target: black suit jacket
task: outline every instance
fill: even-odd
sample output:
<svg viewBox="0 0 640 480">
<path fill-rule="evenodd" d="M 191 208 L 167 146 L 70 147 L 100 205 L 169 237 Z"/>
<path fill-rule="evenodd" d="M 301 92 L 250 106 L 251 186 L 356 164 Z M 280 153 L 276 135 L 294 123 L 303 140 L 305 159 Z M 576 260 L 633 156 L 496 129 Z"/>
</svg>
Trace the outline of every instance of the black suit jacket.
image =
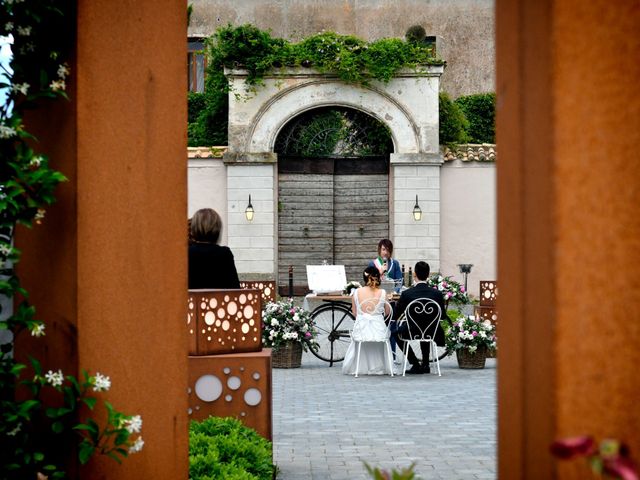
<svg viewBox="0 0 640 480">
<path fill-rule="evenodd" d="M 441 320 L 448 320 L 448 318 L 444 302 L 444 298 L 441 292 L 431 287 L 424 283 L 419 283 L 414 286 L 402 292 L 394 310 L 394 318 L 398 319 L 404 312 L 409 303 L 414 300 L 420 298 L 426 298 L 431 299 L 437 302 L 442 312 Z M 437 345 L 444 346 L 445 342 L 444 331 L 441 325 L 439 325 L 436 332 L 435 339 Z"/>
<path fill-rule="evenodd" d="M 188 289 L 236 289 L 240 288 L 239 279 L 235 265 L 233 254 L 228 247 L 207 243 L 193 243 L 189 245 L 188 266 Z"/>
</svg>

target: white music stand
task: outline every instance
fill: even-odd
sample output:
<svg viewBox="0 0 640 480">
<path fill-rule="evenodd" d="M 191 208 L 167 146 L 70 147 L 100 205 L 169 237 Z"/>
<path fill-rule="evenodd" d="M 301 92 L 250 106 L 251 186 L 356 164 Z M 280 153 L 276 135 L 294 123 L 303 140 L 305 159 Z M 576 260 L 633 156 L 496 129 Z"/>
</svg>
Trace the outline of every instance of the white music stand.
<svg viewBox="0 0 640 480">
<path fill-rule="evenodd" d="M 344 265 L 306 265 L 307 274 L 307 278 L 309 289 L 317 295 L 341 294 L 346 284 L 346 275 Z"/>
</svg>

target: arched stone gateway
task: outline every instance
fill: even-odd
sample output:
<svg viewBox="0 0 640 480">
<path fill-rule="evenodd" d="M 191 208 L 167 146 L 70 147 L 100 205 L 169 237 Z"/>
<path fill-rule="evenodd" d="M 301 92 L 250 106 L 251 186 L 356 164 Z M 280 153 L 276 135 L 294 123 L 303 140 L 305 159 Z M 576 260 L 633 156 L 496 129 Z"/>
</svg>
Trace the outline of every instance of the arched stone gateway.
<svg viewBox="0 0 640 480">
<path fill-rule="evenodd" d="M 333 75 L 323 74 L 305 68 L 274 71 L 264 79 L 264 85 L 250 89 L 244 84 L 248 72 L 241 70 L 226 71 L 231 86 L 229 112 L 229 147 L 223 158 L 227 167 L 227 203 L 228 243 L 235 255 L 239 272 L 264 277 L 276 278 L 278 267 L 278 155 L 275 148 L 278 136 L 292 119 L 315 109 L 339 108 L 360 111 L 376 119 L 388 128 L 393 146 L 387 162 L 388 196 L 383 201 L 388 220 L 388 235 L 395 244 L 395 256 L 410 266 L 419 259 L 426 259 L 436 271 L 440 263 L 439 236 L 440 167 L 442 163 L 438 139 L 438 89 L 443 66 L 428 66 L 415 71 L 404 70 L 387 84 L 375 81 L 366 86 L 346 84 Z M 249 223 L 244 214 L 250 193 L 256 214 L 253 221 Z M 413 221 L 412 213 L 417 194 L 423 214 L 421 222 Z M 296 284 L 306 283 L 305 271 L 295 271 Z M 377 231 L 363 248 L 368 249 L 380 238 Z M 338 263 L 347 263 L 340 256 L 327 259 Z M 366 251 L 366 258 L 373 256 L 374 251 Z M 318 204 L 318 215 L 322 206 Z"/>
</svg>

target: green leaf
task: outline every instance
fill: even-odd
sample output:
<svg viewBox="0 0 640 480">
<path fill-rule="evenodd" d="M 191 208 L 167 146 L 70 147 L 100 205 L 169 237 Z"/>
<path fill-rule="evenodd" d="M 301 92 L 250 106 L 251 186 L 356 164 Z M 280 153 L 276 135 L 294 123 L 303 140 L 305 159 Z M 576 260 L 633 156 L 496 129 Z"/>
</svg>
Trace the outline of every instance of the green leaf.
<svg viewBox="0 0 640 480">
<path fill-rule="evenodd" d="M 79 460 L 82 465 L 86 464 L 94 453 L 95 449 L 94 446 L 85 440 L 86 441 L 81 442 L 79 446 L 78 454 Z"/>
<path fill-rule="evenodd" d="M 55 421 L 51 426 L 52 431 L 56 433 L 61 433 L 64 429 L 64 425 L 62 422 L 58 421 Z"/>
<path fill-rule="evenodd" d="M 93 410 L 97 401 L 97 399 L 93 397 L 85 397 L 87 398 L 82 398 L 82 402 L 84 402 L 90 410 Z"/>
<path fill-rule="evenodd" d="M 38 462 L 40 462 L 44 460 L 44 454 L 40 452 L 35 452 L 34 455 L 34 460 Z"/>
</svg>

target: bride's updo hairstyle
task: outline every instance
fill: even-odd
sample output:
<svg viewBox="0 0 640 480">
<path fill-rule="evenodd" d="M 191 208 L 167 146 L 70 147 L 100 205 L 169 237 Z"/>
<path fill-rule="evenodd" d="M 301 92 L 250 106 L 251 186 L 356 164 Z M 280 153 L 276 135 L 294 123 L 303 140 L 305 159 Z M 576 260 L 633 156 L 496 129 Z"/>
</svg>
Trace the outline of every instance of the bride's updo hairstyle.
<svg viewBox="0 0 640 480">
<path fill-rule="evenodd" d="M 365 285 L 374 288 L 378 288 L 381 283 L 380 273 L 375 266 L 368 266 L 363 273 L 363 280 Z"/>
</svg>

